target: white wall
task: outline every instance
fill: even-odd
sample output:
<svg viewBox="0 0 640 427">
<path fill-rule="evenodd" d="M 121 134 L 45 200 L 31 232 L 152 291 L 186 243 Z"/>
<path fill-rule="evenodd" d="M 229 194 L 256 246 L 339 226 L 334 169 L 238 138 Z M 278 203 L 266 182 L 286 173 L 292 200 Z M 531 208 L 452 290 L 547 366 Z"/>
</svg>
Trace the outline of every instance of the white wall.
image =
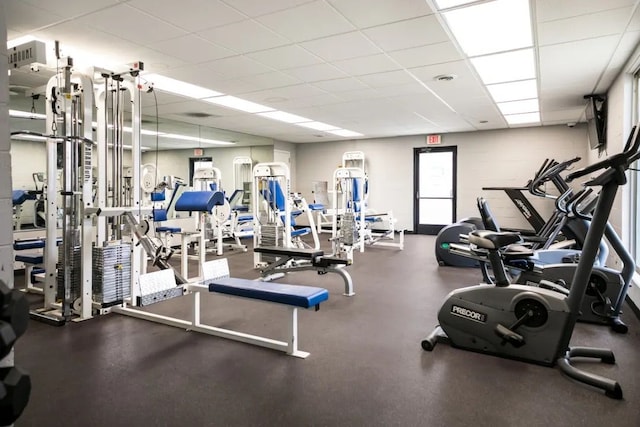
<svg viewBox="0 0 640 427">
<path fill-rule="evenodd" d="M 233 158 L 240 156 L 246 156 L 251 157 L 254 163 L 263 162 L 269 162 L 273 160 L 273 146 L 268 145 L 264 146 L 243 147 L 223 148 L 204 148 L 204 153 L 202 157 L 212 157 L 214 166 L 220 169 L 222 176 L 222 187 L 227 190 L 233 190 L 233 179 L 234 175 Z M 189 158 L 194 157 L 192 148 L 184 150 L 161 150 L 157 152 L 153 151 L 143 152 L 142 157 L 142 163 L 157 165 L 159 177 L 170 175 L 177 176 L 187 181 L 189 177 Z"/>
<path fill-rule="evenodd" d="M 274 150 L 286 151 L 290 153 L 290 187 L 292 192 L 298 192 L 296 176 L 297 176 L 297 146 L 300 144 L 295 144 L 287 142 L 281 141 L 274 141 Z"/>
<path fill-rule="evenodd" d="M 527 227 L 526 222 L 503 192 L 483 191 L 481 187 L 502 186 L 519 187 L 525 185 L 547 157 L 561 161 L 578 156 L 585 158 L 588 146 L 586 128 L 583 124 L 572 128 L 561 126 L 539 127 L 446 134 L 442 136 L 443 145 L 457 146 L 458 158 L 458 190 L 457 213 L 458 219 L 470 216 L 478 216 L 476 198 L 481 195 L 489 199 L 493 212 L 504 227 Z M 398 219 L 398 227 L 413 231 L 413 148 L 426 146 L 424 135 L 392 138 L 306 144 L 299 144 L 297 150 L 297 188 L 308 198 L 311 194 L 311 182 L 319 180 L 330 181 L 334 170 L 340 165 L 343 151 L 364 151 L 370 182 L 370 207 L 380 212 L 391 210 Z M 551 201 L 535 198 L 531 201 L 546 219 L 553 208 Z M 586 163 L 583 159 L 578 166 Z"/>
</svg>

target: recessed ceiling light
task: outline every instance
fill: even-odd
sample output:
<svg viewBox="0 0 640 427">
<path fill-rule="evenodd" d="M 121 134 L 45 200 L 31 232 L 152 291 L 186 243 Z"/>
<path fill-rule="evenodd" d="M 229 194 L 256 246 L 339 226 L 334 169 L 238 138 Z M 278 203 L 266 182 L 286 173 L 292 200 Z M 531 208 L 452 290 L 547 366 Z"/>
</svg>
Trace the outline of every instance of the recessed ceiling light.
<svg viewBox="0 0 640 427">
<path fill-rule="evenodd" d="M 443 13 L 449 28 L 463 51 L 470 57 L 492 53 L 501 52 L 529 47 L 533 45 L 530 14 L 528 0 L 494 0 L 448 11 Z"/>
<path fill-rule="evenodd" d="M 153 84 L 154 88 L 158 89 L 158 90 L 192 98 L 199 99 L 222 95 L 221 93 L 202 87 L 164 76 L 157 74 L 146 74 L 141 77 L 147 81 Z"/>
<path fill-rule="evenodd" d="M 491 84 L 529 79 L 535 78 L 535 63 L 533 50 L 532 48 L 515 51 L 478 57 L 470 59 L 483 82 L 487 85 Z"/>
<path fill-rule="evenodd" d="M 533 98 L 535 99 L 522 100 L 499 103 L 497 104 L 499 108 L 503 115 L 517 114 L 526 113 L 539 112 L 539 107 L 538 98 Z"/>
<path fill-rule="evenodd" d="M 443 75 L 438 75 L 433 78 L 433 80 L 440 81 L 449 81 L 453 80 L 457 78 L 457 75 L 453 74 L 441 74 Z"/>
<path fill-rule="evenodd" d="M 504 116 L 509 125 L 524 124 L 536 124 L 540 122 L 540 115 L 538 111 L 534 113 L 519 114 L 507 115 Z"/>
<path fill-rule="evenodd" d="M 525 99 L 537 98 L 537 83 L 536 79 L 525 80 L 505 83 L 494 84 L 486 86 L 492 97 L 496 103 L 501 102 L 511 101 Z"/>
<path fill-rule="evenodd" d="M 356 132 L 348 130 L 343 129 L 340 129 L 336 130 L 332 130 L 327 132 L 338 136 L 349 137 L 354 137 L 363 136 L 363 134 Z"/>
</svg>

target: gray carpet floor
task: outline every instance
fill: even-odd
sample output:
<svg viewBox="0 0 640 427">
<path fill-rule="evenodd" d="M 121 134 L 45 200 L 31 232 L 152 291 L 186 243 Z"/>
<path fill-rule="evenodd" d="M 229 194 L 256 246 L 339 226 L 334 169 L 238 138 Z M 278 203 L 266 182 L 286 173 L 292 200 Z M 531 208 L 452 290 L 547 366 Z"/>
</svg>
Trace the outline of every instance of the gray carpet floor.
<svg viewBox="0 0 640 427">
<path fill-rule="evenodd" d="M 304 361 L 279 352 L 113 314 L 58 328 L 32 321 L 16 347 L 16 363 L 32 373 L 33 389 L 30 402 L 17 426 L 539 426 L 639 426 L 640 418 L 640 323 L 628 307 L 623 316 L 631 331 L 621 336 L 602 326 L 578 324 L 571 344 L 610 347 L 618 357 L 616 365 L 588 364 L 589 371 L 619 380 L 624 390 L 624 400 L 617 401 L 564 377 L 559 370 L 465 351 L 439 344 L 433 352 L 422 351 L 419 341 L 433 329 L 440 304 L 449 291 L 479 282 L 479 270 L 437 266 L 434 255 L 434 237 L 407 235 L 404 252 L 393 248 L 373 247 L 355 255 L 355 264 L 349 267 L 357 295 L 345 298 L 342 279 L 335 274 L 319 275 L 309 271 L 291 274 L 280 282 L 327 287 L 331 296 L 318 312 L 303 309 L 299 316 L 300 348 L 312 354 Z M 281 339 L 285 312 L 279 307 L 216 295 L 203 295 L 202 322 Z M 257 278 L 250 253 L 233 252 L 228 256 L 232 277 Z M 148 307 L 153 312 L 187 317 L 188 299 L 180 298 Z"/>
</svg>

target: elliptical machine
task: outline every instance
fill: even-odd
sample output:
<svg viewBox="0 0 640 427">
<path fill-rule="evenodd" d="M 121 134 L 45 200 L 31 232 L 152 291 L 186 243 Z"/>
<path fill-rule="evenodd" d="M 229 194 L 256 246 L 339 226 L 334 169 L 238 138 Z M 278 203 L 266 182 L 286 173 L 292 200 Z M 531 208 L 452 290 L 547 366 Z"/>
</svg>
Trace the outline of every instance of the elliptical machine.
<svg viewBox="0 0 640 427">
<path fill-rule="evenodd" d="M 568 346 L 580 312 L 580 308 L 589 282 L 589 278 L 618 188 L 627 182 L 625 173 L 631 163 L 640 158 L 640 126 L 636 125 L 633 129 L 623 152 L 570 174 L 567 178 L 568 182 L 596 171 L 604 170 L 599 176 L 587 182 L 586 186 L 602 186 L 601 191 L 585 241 L 580 259 L 568 293 L 558 292 L 551 283 L 550 289 L 521 285 L 510 284 L 503 269 L 496 269 L 496 285 L 481 284 L 452 291 L 447 297 L 438 314 L 439 325 L 422 343 L 422 349 L 432 351 L 437 342 L 446 342 L 457 348 L 548 366 L 558 365 L 563 373 L 576 380 L 603 390 L 608 397 L 621 399 L 623 394 L 619 382 L 580 370 L 571 365 L 573 358 L 593 358 L 609 364 L 615 363 L 615 358 L 611 350 Z M 513 233 L 498 233 L 486 231 L 476 232 L 470 234 L 473 243 L 488 250 L 491 261 L 495 265 L 501 263 L 499 248 L 520 241 L 520 236 Z"/>
</svg>

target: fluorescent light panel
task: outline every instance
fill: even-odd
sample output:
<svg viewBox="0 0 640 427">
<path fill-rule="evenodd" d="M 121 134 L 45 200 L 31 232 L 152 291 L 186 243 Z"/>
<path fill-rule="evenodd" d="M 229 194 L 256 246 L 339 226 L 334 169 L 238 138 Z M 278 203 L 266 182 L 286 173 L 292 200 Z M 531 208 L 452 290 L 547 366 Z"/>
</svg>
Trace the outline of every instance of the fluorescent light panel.
<svg viewBox="0 0 640 427">
<path fill-rule="evenodd" d="M 320 122 L 314 121 L 310 122 L 298 123 L 296 123 L 296 125 L 316 130 L 323 131 L 327 131 L 341 129 L 336 126 Z"/>
<path fill-rule="evenodd" d="M 496 103 L 503 102 L 534 98 L 537 97 L 537 83 L 536 79 L 532 79 L 526 80 L 512 82 L 488 85 L 486 86 L 489 92 Z"/>
<path fill-rule="evenodd" d="M 202 138 L 191 136 L 176 134 L 164 133 L 160 133 L 159 136 L 165 138 L 175 139 L 179 140 L 190 141 L 208 144 L 219 145 L 233 145 L 236 143 L 231 142 L 214 140 L 210 139 Z"/>
<path fill-rule="evenodd" d="M 540 115 L 539 111 L 534 113 L 519 114 L 507 115 L 504 116 L 506 120 L 509 125 L 526 124 L 536 124 L 540 122 Z"/>
<path fill-rule="evenodd" d="M 503 115 L 539 112 L 539 103 L 537 98 L 533 99 L 514 101 L 506 102 L 497 104 L 499 108 Z"/>
<path fill-rule="evenodd" d="M 265 106 L 232 96 L 228 95 L 223 96 L 219 96 L 211 98 L 203 99 L 203 101 L 239 110 L 250 113 L 257 113 L 269 111 L 273 111 L 276 109 L 269 107 Z"/>
<path fill-rule="evenodd" d="M 533 49 L 530 48 L 521 50 L 472 58 L 470 59 L 472 63 L 485 85 L 521 80 L 532 79 L 536 77 L 534 55 Z"/>
<path fill-rule="evenodd" d="M 340 129 L 336 130 L 332 130 L 327 132 L 338 136 L 349 137 L 354 137 L 363 136 L 363 134 L 356 132 L 348 130 L 343 129 Z"/>
<path fill-rule="evenodd" d="M 478 0 L 435 0 L 436 5 L 439 10 L 447 9 L 474 2 Z"/>
<path fill-rule="evenodd" d="M 528 0 L 496 0 L 449 11 L 443 13 L 449 28 L 464 52 L 470 57 L 492 53 L 531 47 L 533 44 Z"/>
<path fill-rule="evenodd" d="M 288 113 L 281 111 L 271 111 L 267 112 L 256 113 L 261 116 L 276 120 L 291 124 L 294 124 L 304 122 L 311 122 L 312 120 L 307 118 Z"/>
<path fill-rule="evenodd" d="M 154 88 L 158 89 L 158 90 L 196 99 L 200 99 L 223 95 L 223 94 L 206 88 L 156 74 L 147 74 L 142 76 L 143 79 L 153 84 Z"/>
</svg>

